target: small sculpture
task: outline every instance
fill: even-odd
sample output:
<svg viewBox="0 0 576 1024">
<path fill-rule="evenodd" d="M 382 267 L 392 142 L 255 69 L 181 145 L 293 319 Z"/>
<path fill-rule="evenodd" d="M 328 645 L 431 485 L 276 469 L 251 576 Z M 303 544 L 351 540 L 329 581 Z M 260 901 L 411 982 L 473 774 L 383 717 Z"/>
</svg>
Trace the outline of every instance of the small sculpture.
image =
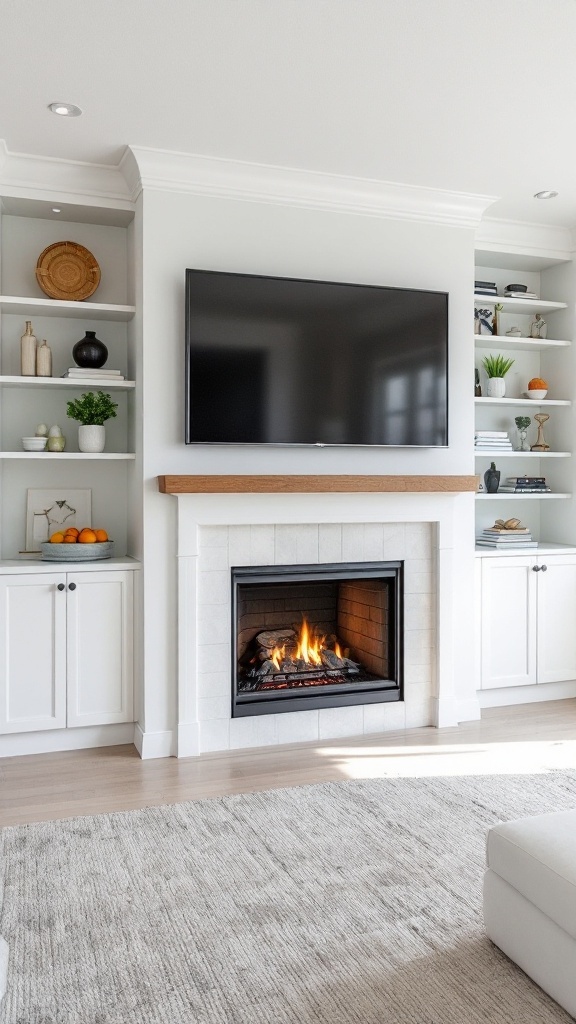
<svg viewBox="0 0 576 1024">
<path fill-rule="evenodd" d="M 535 339 L 544 339 L 546 336 L 546 330 L 547 326 L 540 313 L 536 313 L 534 320 L 530 325 L 530 338 Z"/>
<path fill-rule="evenodd" d="M 538 422 L 538 431 L 536 443 L 531 446 L 531 451 L 539 451 L 543 452 L 550 451 L 550 446 L 544 441 L 543 430 L 543 424 L 551 417 L 547 414 L 539 413 L 534 416 L 534 420 Z"/>
</svg>

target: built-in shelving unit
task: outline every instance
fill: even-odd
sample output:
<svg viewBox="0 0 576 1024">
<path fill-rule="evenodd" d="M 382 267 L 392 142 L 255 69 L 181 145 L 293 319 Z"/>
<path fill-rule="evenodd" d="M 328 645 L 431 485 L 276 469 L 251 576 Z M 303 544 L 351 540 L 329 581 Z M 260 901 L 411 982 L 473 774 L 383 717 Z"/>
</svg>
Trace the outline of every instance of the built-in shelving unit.
<svg viewBox="0 0 576 1024">
<path fill-rule="evenodd" d="M 495 518 L 521 518 L 541 547 L 545 543 L 563 551 L 568 540 L 576 544 L 576 525 L 569 511 L 576 487 L 573 448 L 575 432 L 574 416 L 575 378 L 572 339 L 574 328 L 569 300 L 575 291 L 574 268 L 568 253 L 564 261 L 536 250 L 526 255 L 484 245 L 476 254 L 476 279 L 494 281 L 500 294 L 493 296 L 474 294 L 474 308 L 491 309 L 498 303 L 498 334 L 474 334 L 476 362 L 483 394 L 474 400 L 476 429 L 506 431 L 514 447 L 519 443 L 515 416 L 529 416 L 528 445 L 536 443 L 537 425 L 533 417 L 540 412 L 549 416 L 544 425 L 544 438 L 551 450 L 546 452 L 485 450 L 473 452 L 480 482 L 493 461 L 501 474 L 501 485 L 508 476 L 544 476 L 552 491 L 543 493 L 478 492 L 477 497 L 476 535 L 493 523 Z M 487 354 L 501 352 L 513 359 L 513 365 L 506 377 L 506 397 L 486 398 L 486 376 L 481 362 Z M 528 381 L 533 377 L 543 377 L 549 384 L 545 399 L 535 400 L 526 397 Z M 510 282 L 524 283 L 529 290 L 545 298 L 512 298 L 502 294 Z M 530 323 L 539 312 L 546 323 L 546 338 L 530 338 Z M 499 557 L 507 553 L 483 548 L 479 553 Z M 521 334 L 507 334 L 514 328 Z"/>
<path fill-rule="evenodd" d="M 128 554 L 128 526 L 133 520 L 130 509 L 131 477 L 135 463 L 133 417 L 134 394 L 136 390 L 133 323 L 136 310 L 131 292 L 132 237 L 130 225 L 134 215 L 125 202 L 110 200 L 109 207 L 76 200 L 69 222 L 57 217 L 45 201 L 0 195 L 0 234 L 2 245 L 0 288 L 0 559 L 16 561 L 24 548 L 26 496 L 30 489 L 92 490 L 92 521 L 104 527 L 114 539 L 117 556 Z M 83 302 L 52 299 L 42 293 L 35 276 L 36 261 L 43 248 L 64 238 L 79 242 L 93 253 L 103 273 L 95 294 Z M 67 401 L 88 389 L 110 392 L 117 404 L 116 417 L 107 421 L 105 452 L 95 455 L 78 451 L 78 423 L 67 417 Z M 107 368 L 118 369 L 125 379 L 71 378 L 61 376 L 73 365 L 72 348 L 88 330 L 93 330 L 108 348 Z M 20 374 L 20 339 L 28 319 L 39 342 L 46 338 L 52 352 L 52 377 L 25 377 Z M 38 423 L 58 424 L 66 438 L 66 449 L 62 453 L 22 451 L 21 437 L 34 434 Z"/>
</svg>

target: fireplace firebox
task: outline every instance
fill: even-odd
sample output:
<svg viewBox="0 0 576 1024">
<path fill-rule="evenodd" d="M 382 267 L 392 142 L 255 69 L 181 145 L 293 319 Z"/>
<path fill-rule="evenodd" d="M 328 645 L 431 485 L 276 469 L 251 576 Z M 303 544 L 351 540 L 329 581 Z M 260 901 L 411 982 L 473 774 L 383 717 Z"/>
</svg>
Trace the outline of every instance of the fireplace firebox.
<svg viewBox="0 0 576 1024">
<path fill-rule="evenodd" d="M 232 567 L 232 716 L 235 717 L 402 700 L 402 647 L 403 563 L 399 561 L 256 567 Z"/>
</svg>

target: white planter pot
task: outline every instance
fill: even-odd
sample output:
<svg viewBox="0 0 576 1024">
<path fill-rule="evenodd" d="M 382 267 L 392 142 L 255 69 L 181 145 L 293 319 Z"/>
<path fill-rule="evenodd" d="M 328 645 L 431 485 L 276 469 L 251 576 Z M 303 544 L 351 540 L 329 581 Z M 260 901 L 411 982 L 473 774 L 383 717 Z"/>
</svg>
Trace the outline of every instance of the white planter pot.
<svg viewBox="0 0 576 1024">
<path fill-rule="evenodd" d="M 505 378 L 499 377 L 494 377 L 492 378 L 488 378 L 487 387 L 487 397 L 494 398 L 501 398 L 505 397 L 506 390 L 505 383 Z"/>
<path fill-rule="evenodd" d="M 80 425 L 78 431 L 78 442 L 79 450 L 84 453 L 100 453 L 104 451 L 105 443 L 105 429 L 104 425 Z"/>
</svg>

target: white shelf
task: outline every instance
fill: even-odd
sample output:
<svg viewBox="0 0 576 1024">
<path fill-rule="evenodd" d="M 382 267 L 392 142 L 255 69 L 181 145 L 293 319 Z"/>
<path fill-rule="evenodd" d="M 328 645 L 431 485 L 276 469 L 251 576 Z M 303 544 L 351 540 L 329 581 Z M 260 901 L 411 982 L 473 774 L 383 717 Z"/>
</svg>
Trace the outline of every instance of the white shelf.
<svg viewBox="0 0 576 1024">
<path fill-rule="evenodd" d="M 123 390 L 130 390 L 135 388 L 135 381 L 125 380 L 102 380 L 102 378 L 91 378 L 75 379 L 56 377 L 35 377 L 0 375 L 0 387 L 49 388 L 91 388 Z"/>
<path fill-rule="evenodd" d="M 496 304 L 502 304 L 502 312 L 511 313 L 524 313 L 529 314 L 542 311 L 551 312 L 567 308 L 567 303 L 549 301 L 538 299 L 520 299 L 502 296 L 492 296 L 480 295 L 474 294 L 474 304 L 476 308 L 484 306 L 492 307 Z"/>
<path fill-rule="evenodd" d="M 536 499 L 540 500 L 553 499 L 567 499 L 572 497 L 573 494 L 557 492 L 558 493 L 547 492 L 543 494 L 532 492 L 525 494 L 517 493 L 501 493 L 497 492 L 492 494 L 486 493 L 477 493 L 475 496 L 477 500 L 505 500 L 510 499 L 515 501 L 520 500 Z"/>
<path fill-rule="evenodd" d="M 525 398 L 504 398 L 476 397 L 474 400 L 476 405 L 527 406 L 571 406 L 571 400 L 559 400 L 549 399 L 536 400 Z"/>
<path fill-rule="evenodd" d="M 142 563 L 130 556 L 118 556 L 110 558 L 83 562 L 76 562 L 64 561 L 60 562 L 44 560 L 24 554 L 20 558 L 0 560 L 0 575 L 23 574 L 32 574 L 43 573 L 48 574 L 56 572 L 79 571 L 100 572 L 112 569 L 140 570 Z"/>
<path fill-rule="evenodd" d="M 135 307 L 130 305 L 106 304 L 101 303 L 54 300 L 47 298 L 41 298 L 6 296 L 0 296 L 0 311 L 25 316 L 39 315 L 48 316 L 81 318 L 87 320 L 100 320 L 126 322 L 132 319 L 135 313 Z"/>
<path fill-rule="evenodd" d="M 509 557 L 512 555 L 525 554 L 539 556 L 548 554 L 567 553 L 576 553 L 576 547 L 573 545 L 559 544 L 551 542 L 538 542 L 537 548 L 524 548 L 519 551 L 510 551 L 506 550 L 475 546 L 475 555 L 481 557 Z"/>
<path fill-rule="evenodd" d="M 534 339 L 526 337 L 517 337 L 513 338 L 505 335 L 476 335 L 475 333 L 474 338 L 476 348 L 495 348 L 513 350 L 540 351 L 556 347 L 568 347 L 572 344 L 569 340 L 557 339 Z"/>
<path fill-rule="evenodd" d="M 40 460 L 55 459 L 62 461 L 73 460 L 135 460 L 135 453 L 105 453 L 59 452 L 50 452 L 46 451 L 36 452 L 14 451 L 5 451 L 0 453 L 0 460 L 12 459 L 29 460 L 42 459 Z"/>
<path fill-rule="evenodd" d="M 474 453 L 476 458 L 490 458 L 490 459 L 506 457 L 523 458 L 566 458 L 571 457 L 572 452 L 559 452 L 555 451 L 543 452 L 523 452 L 512 450 L 485 450 L 480 452 L 476 449 Z"/>
</svg>

